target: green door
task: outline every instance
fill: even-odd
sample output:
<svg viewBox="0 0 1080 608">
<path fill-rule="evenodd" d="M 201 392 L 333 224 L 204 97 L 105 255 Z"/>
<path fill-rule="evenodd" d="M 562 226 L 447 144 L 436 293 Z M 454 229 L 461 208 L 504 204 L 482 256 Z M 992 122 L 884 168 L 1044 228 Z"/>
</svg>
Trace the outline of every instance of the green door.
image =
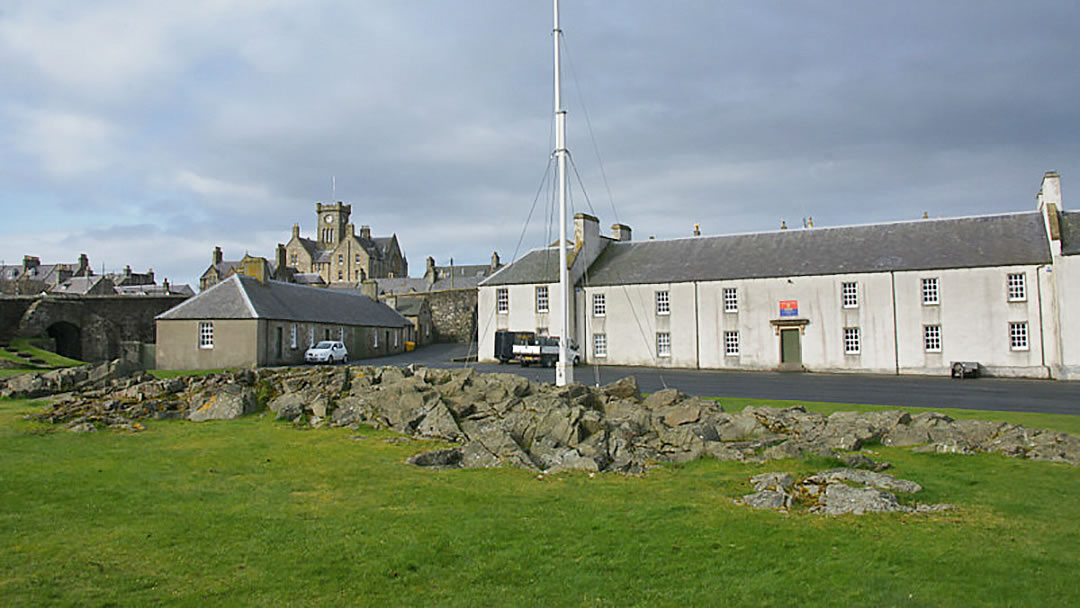
<svg viewBox="0 0 1080 608">
<path fill-rule="evenodd" d="M 801 354 L 800 333 L 800 329 L 785 329 L 780 331 L 781 339 L 781 363 L 791 363 L 796 364 L 801 363 Z"/>
</svg>

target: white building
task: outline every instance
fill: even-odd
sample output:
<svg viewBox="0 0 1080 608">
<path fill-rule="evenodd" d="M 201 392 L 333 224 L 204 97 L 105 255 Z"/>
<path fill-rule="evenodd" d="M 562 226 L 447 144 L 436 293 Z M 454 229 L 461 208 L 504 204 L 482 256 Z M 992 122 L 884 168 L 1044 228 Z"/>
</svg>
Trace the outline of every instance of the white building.
<svg viewBox="0 0 1080 608">
<path fill-rule="evenodd" d="M 1080 379 L 1080 213 L 1062 211 L 1060 179 L 1056 173 L 1045 174 L 1036 211 L 985 216 L 665 240 L 631 241 L 629 227 L 615 224 L 612 238 L 599 235 L 598 219 L 582 214 L 575 216 L 575 241 L 570 260 L 574 293 L 571 332 L 589 363 L 711 369 L 784 369 L 906 374 L 949 374 L 955 361 L 978 362 L 986 375 Z M 534 250 L 480 283 L 477 336 L 481 360 L 493 360 L 495 331 L 503 329 L 565 335 L 555 311 L 559 296 L 557 247 Z"/>
</svg>

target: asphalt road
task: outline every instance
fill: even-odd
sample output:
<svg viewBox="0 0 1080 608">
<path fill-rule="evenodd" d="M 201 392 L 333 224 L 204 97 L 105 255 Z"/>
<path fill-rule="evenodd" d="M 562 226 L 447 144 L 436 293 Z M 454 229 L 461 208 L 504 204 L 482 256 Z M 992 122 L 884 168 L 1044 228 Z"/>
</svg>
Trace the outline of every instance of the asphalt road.
<svg viewBox="0 0 1080 608">
<path fill-rule="evenodd" d="M 754 372 L 703 370 L 680 370 L 617 366 L 597 366 L 580 365 L 575 370 L 575 380 L 590 385 L 605 384 L 630 375 L 636 376 L 642 391 L 651 392 L 665 388 L 677 388 L 688 394 L 719 397 L 794 400 L 813 402 L 852 403 L 899 406 L 1065 414 L 1080 415 L 1080 382 L 1016 379 L 986 378 L 958 380 L 946 376 L 938 377 L 851 374 Z M 439 344 L 394 356 L 362 360 L 355 363 L 370 365 L 405 365 L 410 363 L 446 368 L 473 366 L 480 371 L 516 373 L 535 381 L 554 382 L 554 370 L 510 364 L 464 363 L 453 360 L 467 355 L 467 345 Z"/>
</svg>

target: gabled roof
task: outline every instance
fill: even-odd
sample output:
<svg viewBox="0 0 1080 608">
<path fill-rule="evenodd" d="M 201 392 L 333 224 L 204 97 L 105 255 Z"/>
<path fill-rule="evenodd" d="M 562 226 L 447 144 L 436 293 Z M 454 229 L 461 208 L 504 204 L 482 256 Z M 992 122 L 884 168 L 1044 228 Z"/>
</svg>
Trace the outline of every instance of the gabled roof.
<svg viewBox="0 0 1080 608">
<path fill-rule="evenodd" d="M 588 285 L 640 284 L 915 270 L 921 270 L 1049 263 L 1050 252 L 1042 217 L 1037 211 L 950 219 L 932 219 L 846 227 L 785 230 L 758 233 L 634 242 L 610 241 L 583 278 Z M 510 284 L 553 283 L 558 281 L 558 248 L 534 250 L 481 283 L 485 286 Z M 1080 221 L 1071 218 L 1074 233 L 1080 238 Z M 1076 238 L 1073 246 L 1080 249 Z"/>
<path fill-rule="evenodd" d="M 590 270 L 587 279 L 590 285 L 634 284 L 733 279 L 979 267 L 1049 263 L 1050 252 L 1042 217 L 1038 212 L 1028 212 L 952 219 L 929 220 L 832 228 L 821 228 L 711 237 L 694 237 L 671 240 L 611 243 L 600 255 Z"/>
<path fill-rule="evenodd" d="M 212 270 L 216 271 L 218 278 L 224 278 L 238 266 L 239 266 L 242 260 L 233 260 L 231 261 L 223 261 L 217 264 L 211 264 L 201 276 L 202 277 L 208 276 Z"/>
<path fill-rule="evenodd" d="M 99 275 L 95 275 L 90 277 L 73 277 L 47 290 L 51 293 L 58 294 L 85 295 L 90 293 L 103 281 L 109 281 L 109 285 L 103 289 L 112 289 L 112 282 L 106 277 Z"/>
<path fill-rule="evenodd" d="M 358 293 L 299 285 L 270 280 L 263 284 L 251 277 L 235 274 L 155 318 L 165 320 L 266 319 L 376 327 L 406 327 L 411 323 L 391 308 Z"/>
<path fill-rule="evenodd" d="M 418 316 L 421 312 L 427 301 L 422 298 L 405 298 L 398 301 L 396 307 L 397 312 L 398 312 L 404 316 Z"/>
<path fill-rule="evenodd" d="M 514 262 L 505 266 L 486 279 L 480 281 L 481 285 L 485 286 L 538 283 L 559 283 L 559 252 L 557 246 L 548 248 L 532 250 Z"/>
<path fill-rule="evenodd" d="M 1080 212 L 1061 212 L 1061 218 L 1062 240 L 1062 255 L 1080 255 Z"/>
</svg>

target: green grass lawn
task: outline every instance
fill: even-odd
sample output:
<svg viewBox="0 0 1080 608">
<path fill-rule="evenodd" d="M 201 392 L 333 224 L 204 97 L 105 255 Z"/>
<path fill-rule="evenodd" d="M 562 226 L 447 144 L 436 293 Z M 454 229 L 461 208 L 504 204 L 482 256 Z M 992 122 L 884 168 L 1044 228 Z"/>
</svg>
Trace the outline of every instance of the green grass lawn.
<svg viewBox="0 0 1080 608">
<path fill-rule="evenodd" d="M 994 455 L 964 456 L 931 455 L 874 446 L 877 456 L 895 463 L 893 473 L 924 485 L 919 501 L 959 504 L 957 511 L 926 515 L 819 516 L 755 511 L 734 504 L 731 499 L 748 492 L 747 477 L 766 470 L 811 471 L 827 464 L 784 461 L 755 466 L 707 461 L 659 467 L 642 476 L 567 474 L 544 477 L 517 469 L 429 471 L 403 464 L 406 457 L 439 444 L 413 441 L 389 443 L 394 434 L 363 429 L 296 430 L 267 416 L 209 423 L 150 422 L 148 432 L 78 434 L 21 419 L 37 407 L 25 401 L 0 402 L 0 603 L 18 605 L 188 604 L 247 605 L 719 605 L 1079 605 L 1080 467 L 1016 460 Z M 1067 417 L 1028 416 L 1024 424 L 1074 430 Z"/>
</svg>

